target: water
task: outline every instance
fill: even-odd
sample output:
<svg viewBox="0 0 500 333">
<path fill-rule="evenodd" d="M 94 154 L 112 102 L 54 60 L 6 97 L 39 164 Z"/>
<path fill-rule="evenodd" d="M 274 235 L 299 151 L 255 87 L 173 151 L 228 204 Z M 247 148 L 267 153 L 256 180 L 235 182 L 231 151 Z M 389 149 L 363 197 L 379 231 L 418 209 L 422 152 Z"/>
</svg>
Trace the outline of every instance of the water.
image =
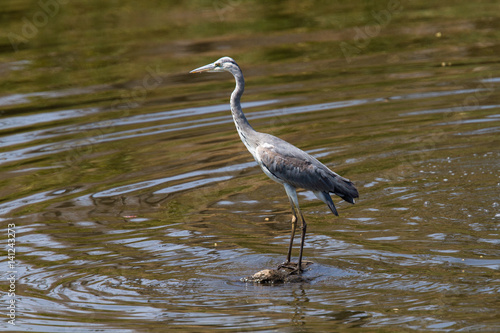
<svg viewBox="0 0 500 333">
<path fill-rule="evenodd" d="M 500 139 L 500 86 L 498 5 L 493 1 L 470 4 L 418 2 L 384 3 L 359 2 L 341 3 L 221 1 L 207 4 L 143 1 L 140 8 L 133 2 L 50 2 L 52 7 L 9 0 L 2 7 L 2 30 L 13 33 L 1 39 L 0 154 L 0 207 L 4 244 L 8 241 L 9 224 L 15 232 L 15 260 L 10 268 L 6 245 L 2 261 L 2 330 L 42 332 L 95 331 L 113 332 L 164 331 L 330 331 L 355 328 L 359 331 L 498 331 L 500 280 Z M 187 74 L 191 70 L 227 55 L 235 58 L 247 76 L 243 108 L 255 129 L 278 136 L 302 148 L 357 185 L 361 196 L 355 206 L 335 199 L 341 217 L 336 217 L 309 192 L 298 193 L 309 226 L 304 258 L 315 262 L 305 274 L 311 282 L 270 285 L 247 284 L 239 280 L 265 268 L 273 268 L 285 259 L 290 228 L 289 204 L 283 188 L 263 175 L 239 139 L 227 107 L 234 82 L 229 74 Z M 9 301 L 15 300 L 15 327 L 9 321 Z M 12 273 L 15 297 L 8 295 Z"/>
</svg>

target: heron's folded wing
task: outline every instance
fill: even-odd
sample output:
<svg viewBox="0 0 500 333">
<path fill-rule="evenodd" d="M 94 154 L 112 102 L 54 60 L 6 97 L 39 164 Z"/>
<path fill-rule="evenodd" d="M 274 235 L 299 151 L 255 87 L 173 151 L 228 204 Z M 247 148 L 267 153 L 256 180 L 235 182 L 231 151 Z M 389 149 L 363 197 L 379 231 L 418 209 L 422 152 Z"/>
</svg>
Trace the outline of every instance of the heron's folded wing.
<svg viewBox="0 0 500 333">
<path fill-rule="evenodd" d="M 295 187 L 318 191 L 328 191 L 329 187 L 329 182 L 325 176 L 327 176 L 321 168 L 313 164 L 313 162 L 300 154 L 294 154 L 291 152 L 283 153 L 278 151 L 273 147 L 259 146 L 256 151 L 261 164 L 272 174 L 279 179 Z"/>
<path fill-rule="evenodd" d="M 313 157 L 301 150 L 285 142 L 287 146 L 283 144 L 278 147 L 270 145 L 262 145 L 256 148 L 257 157 L 260 161 L 261 165 L 277 178 L 295 187 L 314 191 L 331 192 L 341 197 L 345 200 L 352 203 L 354 198 L 358 198 L 358 193 L 352 182 L 345 178 L 338 175 L 329 169 Z"/>
</svg>

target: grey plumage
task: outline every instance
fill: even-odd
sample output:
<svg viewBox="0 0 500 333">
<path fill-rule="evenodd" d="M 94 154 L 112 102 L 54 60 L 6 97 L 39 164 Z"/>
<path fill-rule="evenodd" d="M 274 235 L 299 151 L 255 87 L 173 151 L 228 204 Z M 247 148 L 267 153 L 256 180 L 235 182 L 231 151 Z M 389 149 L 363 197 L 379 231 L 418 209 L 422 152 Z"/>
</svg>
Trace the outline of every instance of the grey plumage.
<svg viewBox="0 0 500 333">
<path fill-rule="evenodd" d="M 300 272 L 302 259 L 303 248 L 307 225 L 301 213 L 296 193 L 296 188 L 302 188 L 311 191 L 330 208 L 333 213 L 339 215 L 329 193 L 333 193 L 350 203 L 354 203 L 354 199 L 358 197 L 358 192 L 352 182 L 332 171 L 312 156 L 287 142 L 272 135 L 256 132 L 248 122 L 241 108 L 240 99 L 244 90 L 244 78 L 241 70 L 234 60 L 228 57 L 224 57 L 211 64 L 195 69 L 190 73 L 205 72 L 218 72 L 227 71 L 233 74 L 236 82 L 236 89 L 232 92 L 230 102 L 234 123 L 242 141 L 266 175 L 275 181 L 284 185 L 288 197 L 291 205 L 293 215 L 292 220 L 292 233 L 286 261 L 281 267 L 289 267 L 295 265 L 290 262 L 291 253 L 297 220 L 296 208 L 301 218 L 302 228 L 301 244 L 298 263 L 294 269 Z"/>
<path fill-rule="evenodd" d="M 264 167 L 276 177 L 282 181 L 288 183 L 294 187 L 298 188 L 302 188 L 316 192 L 334 193 L 342 198 L 347 202 L 354 203 L 354 199 L 358 197 L 358 193 L 352 182 L 332 171 L 312 156 L 285 141 L 271 135 L 266 134 L 262 134 L 268 144 L 260 145 L 257 149 L 261 163 L 261 167 Z"/>
</svg>

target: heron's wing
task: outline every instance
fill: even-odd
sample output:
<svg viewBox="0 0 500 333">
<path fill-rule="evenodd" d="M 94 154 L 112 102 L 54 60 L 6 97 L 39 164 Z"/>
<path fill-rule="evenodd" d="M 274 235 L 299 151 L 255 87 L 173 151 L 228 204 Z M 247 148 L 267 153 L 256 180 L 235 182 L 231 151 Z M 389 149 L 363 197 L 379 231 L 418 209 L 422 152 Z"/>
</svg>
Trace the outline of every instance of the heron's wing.
<svg viewBox="0 0 500 333">
<path fill-rule="evenodd" d="M 256 149 L 256 153 L 262 167 L 267 169 L 267 171 L 280 180 L 297 188 L 302 188 L 318 192 L 331 192 L 341 197 L 347 201 L 353 203 L 354 199 L 358 197 L 358 193 L 352 182 L 345 178 L 340 176 L 329 169 L 316 159 L 298 148 L 280 139 L 270 136 L 272 138 L 267 138 L 266 143 L 259 145 Z"/>
</svg>

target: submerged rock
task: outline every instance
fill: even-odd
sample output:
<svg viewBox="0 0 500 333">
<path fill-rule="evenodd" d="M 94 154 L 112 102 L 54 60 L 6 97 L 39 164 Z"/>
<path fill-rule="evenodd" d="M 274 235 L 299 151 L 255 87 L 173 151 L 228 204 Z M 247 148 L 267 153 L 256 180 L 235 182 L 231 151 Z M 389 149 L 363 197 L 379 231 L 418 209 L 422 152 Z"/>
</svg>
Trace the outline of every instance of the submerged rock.
<svg viewBox="0 0 500 333">
<path fill-rule="evenodd" d="M 249 277 L 240 279 L 244 282 L 265 283 L 273 284 L 276 283 L 286 283 L 307 282 L 312 279 L 304 277 L 300 274 L 299 274 L 291 268 L 287 267 L 280 267 L 277 269 L 265 269 L 258 272 Z M 302 269 L 303 271 L 313 263 L 309 261 L 302 261 Z"/>
</svg>

